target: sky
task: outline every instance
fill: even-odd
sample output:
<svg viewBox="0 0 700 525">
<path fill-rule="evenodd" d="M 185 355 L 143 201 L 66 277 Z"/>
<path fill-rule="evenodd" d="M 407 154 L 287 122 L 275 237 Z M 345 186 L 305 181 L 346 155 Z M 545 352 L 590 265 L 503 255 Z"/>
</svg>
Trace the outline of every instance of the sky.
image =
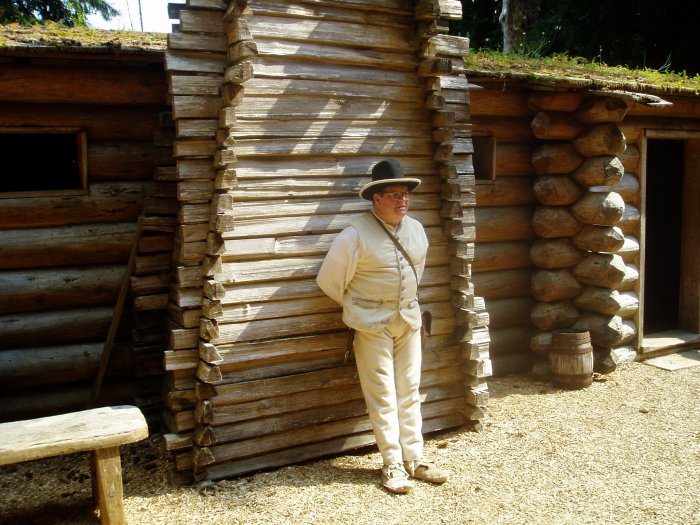
<svg viewBox="0 0 700 525">
<path fill-rule="evenodd" d="M 109 21 L 105 21 L 98 15 L 88 16 L 88 24 L 92 27 L 100 29 L 115 29 L 141 31 L 141 21 L 139 15 L 139 0 L 109 0 L 110 4 L 116 9 L 120 11 L 121 15 Z M 169 33 L 172 29 L 172 22 L 168 18 L 167 3 L 185 3 L 181 0 L 140 0 L 143 23 L 143 31 Z"/>
</svg>

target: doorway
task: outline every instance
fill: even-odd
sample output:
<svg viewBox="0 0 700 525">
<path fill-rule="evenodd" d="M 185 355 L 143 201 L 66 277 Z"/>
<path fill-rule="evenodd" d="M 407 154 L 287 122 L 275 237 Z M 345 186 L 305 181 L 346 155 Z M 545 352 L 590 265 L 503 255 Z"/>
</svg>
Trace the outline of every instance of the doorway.
<svg viewBox="0 0 700 525">
<path fill-rule="evenodd" d="M 677 329 L 679 325 L 683 210 L 684 150 L 684 140 L 673 140 L 649 139 L 647 143 L 645 233 L 644 292 L 644 314 L 643 323 L 645 336 L 651 334 Z"/>
</svg>

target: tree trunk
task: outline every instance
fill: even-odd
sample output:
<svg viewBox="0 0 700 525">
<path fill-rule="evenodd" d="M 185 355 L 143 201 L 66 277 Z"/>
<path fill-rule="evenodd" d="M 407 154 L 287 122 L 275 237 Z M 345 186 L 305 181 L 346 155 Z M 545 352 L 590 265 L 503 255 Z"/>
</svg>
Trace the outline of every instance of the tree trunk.
<svg viewBox="0 0 700 525">
<path fill-rule="evenodd" d="M 526 19 L 526 13 L 524 4 L 524 0 L 503 0 L 501 12 L 499 16 L 499 21 L 501 25 L 503 34 L 503 50 L 504 54 L 516 53 L 521 52 L 521 45 L 523 29 Z"/>
</svg>

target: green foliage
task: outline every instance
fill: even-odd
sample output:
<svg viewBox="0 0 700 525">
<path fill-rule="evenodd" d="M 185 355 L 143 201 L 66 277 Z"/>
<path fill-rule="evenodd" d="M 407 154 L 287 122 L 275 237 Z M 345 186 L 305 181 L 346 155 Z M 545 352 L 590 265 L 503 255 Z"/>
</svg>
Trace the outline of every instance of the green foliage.
<svg viewBox="0 0 700 525">
<path fill-rule="evenodd" d="M 686 72 L 691 75 L 700 74 L 700 54 L 692 36 L 697 31 L 696 2 L 689 0 L 662 1 L 656 0 L 522 0 L 528 15 L 521 53 L 527 56 L 547 56 L 557 54 L 580 56 L 597 63 L 670 72 Z M 472 49 L 502 50 L 502 33 L 498 20 L 502 5 L 501 0 L 462 0 L 463 20 L 450 26 L 450 33 L 469 37 Z"/>
<path fill-rule="evenodd" d="M 0 23 L 18 23 L 28 25 L 50 21 L 61 22 L 71 26 L 75 25 L 85 26 L 87 22 L 87 16 L 91 14 L 99 14 L 107 21 L 120 13 L 112 7 L 108 0 L 0 0 Z"/>
</svg>

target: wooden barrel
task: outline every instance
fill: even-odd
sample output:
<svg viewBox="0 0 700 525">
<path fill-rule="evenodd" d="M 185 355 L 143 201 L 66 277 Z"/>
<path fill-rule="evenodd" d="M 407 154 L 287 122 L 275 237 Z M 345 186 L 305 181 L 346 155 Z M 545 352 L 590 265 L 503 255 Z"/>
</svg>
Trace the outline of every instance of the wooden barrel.
<svg viewBox="0 0 700 525">
<path fill-rule="evenodd" d="M 580 389 L 592 384 L 593 364 L 593 355 L 590 334 L 587 330 L 577 329 L 559 329 L 552 332 L 550 356 L 550 364 L 554 382 L 556 386 L 566 389 Z"/>
</svg>

